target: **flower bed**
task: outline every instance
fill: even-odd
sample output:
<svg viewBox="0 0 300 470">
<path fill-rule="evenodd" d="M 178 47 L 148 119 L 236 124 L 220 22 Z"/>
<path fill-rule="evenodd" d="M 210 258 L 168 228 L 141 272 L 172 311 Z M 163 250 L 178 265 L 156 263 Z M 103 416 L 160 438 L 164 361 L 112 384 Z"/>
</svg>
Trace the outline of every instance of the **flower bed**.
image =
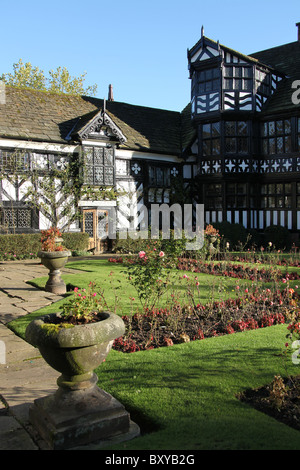
<svg viewBox="0 0 300 470">
<path fill-rule="evenodd" d="M 216 336 L 265 327 L 294 320 L 293 313 L 299 300 L 298 294 L 289 285 L 289 281 L 300 278 L 297 272 L 284 272 L 276 267 L 264 268 L 258 268 L 237 263 L 207 262 L 193 259 L 181 258 L 176 263 L 177 269 L 197 273 L 229 277 L 254 281 L 280 281 L 286 284 L 286 289 L 273 291 L 269 289 L 261 290 L 257 285 L 256 290 L 246 288 L 243 296 L 238 285 L 239 298 L 223 301 L 213 302 L 206 305 L 196 304 L 193 286 L 186 285 L 187 300 L 175 301 L 174 293 L 166 309 L 149 308 L 150 303 L 144 305 L 143 313 L 137 313 L 132 316 L 122 316 L 126 326 L 126 334 L 114 341 L 114 349 L 126 352 L 133 352 L 141 350 L 150 349 Z M 163 251 L 159 253 L 154 250 L 148 253 L 141 251 L 138 256 L 126 260 L 125 266 L 129 273 L 129 278 L 134 286 L 141 291 L 145 298 L 149 297 L 149 292 L 157 286 L 157 281 L 162 273 L 162 265 L 158 258 L 165 258 Z M 110 261 L 117 263 L 123 263 L 122 257 Z M 159 287 L 166 289 L 167 283 L 160 282 Z M 144 292 L 145 285 L 149 287 L 150 291 Z M 189 279 L 188 275 L 184 274 L 183 278 Z M 196 278 L 196 288 L 200 284 Z"/>
<path fill-rule="evenodd" d="M 273 293 L 267 288 L 265 291 L 252 293 L 236 299 L 231 299 L 206 305 L 187 305 L 183 307 L 176 303 L 170 308 L 148 310 L 143 314 L 138 313 L 132 316 L 122 316 L 126 326 L 126 334 L 114 341 L 113 349 L 128 353 L 186 342 L 248 330 L 256 329 L 283 323 L 290 321 L 293 315 L 293 310 L 299 300 L 299 295 L 290 289 Z"/>
<path fill-rule="evenodd" d="M 296 272 L 282 272 L 282 270 L 277 268 L 265 268 L 261 267 L 259 268 L 247 266 L 240 264 L 225 262 L 208 262 L 194 259 L 184 258 L 178 258 L 177 270 L 191 271 L 198 273 L 208 274 L 222 276 L 227 276 L 239 279 L 246 279 L 254 281 L 257 280 L 268 282 L 274 280 L 279 281 L 284 279 L 287 280 L 296 280 L 300 279 L 300 275 Z M 108 262 L 121 264 L 125 262 L 121 256 L 117 258 L 110 258 Z M 291 265 L 286 262 L 278 263 L 284 266 L 292 266 L 297 267 L 299 262 L 293 262 Z M 126 259 L 126 263 L 135 262 L 131 259 Z"/>
<path fill-rule="evenodd" d="M 300 261 L 297 259 L 280 258 L 276 258 L 275 254 L 272 258 L 272 255 L 263 257 L 258 254 L 247 253 L 247 256 L 237 255 L 238 254 L 233 255 L 228 253 L 224 253 L 219 255 L 219 259 L 223 259 L 224 261 L 237 262 L 249 263 L 262 264 L 271 262 L 276 265 L 280 266 L 291 267 L 300 267 Z"/>
<path fill-rule="evenodd" d="M 282 270 L 275 268 L 259 268 L 247 266 L 241 264 L 237 264 L 217 262 L 204 262 L 199 260 L 180 258 L 177 267 L 179 270 L 192 271 L 196 273 L 201 273 L 222 276 L 227 276 L 240 279 L 247 279 L 253 281 L 259 280 L 267 282 L 274 280 L 279 281 L 283 279 L 288 280 L 295 280 L 300 279 L 300 275 L 296 272 L 287 272 L 283 273 Z"/>
</svg>

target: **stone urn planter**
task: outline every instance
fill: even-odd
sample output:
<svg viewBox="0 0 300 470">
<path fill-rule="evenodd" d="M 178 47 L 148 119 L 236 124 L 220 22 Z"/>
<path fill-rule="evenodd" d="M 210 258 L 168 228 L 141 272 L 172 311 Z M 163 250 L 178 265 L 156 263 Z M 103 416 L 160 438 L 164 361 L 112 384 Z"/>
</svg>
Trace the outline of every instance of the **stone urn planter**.
<svg viewBox="0 0 300 470">
<path fill-rule="evenodd" d="M 66 293 L 66 286 L 64 282 L 61 278 L 61 274 L 60 270 L 64 267 L 68 260 L 68 257 L 71 256 L 71 252 L 62 245 L 63 241 L 62 235 L 57 227 L 52 227 L 49 229 L 41 231 L 41 236 L 42 248 L 38 255 L 41 259 L 42 264 L 49 269 L 49 278 L 45 286 L 45 290 L 59 295 Z"/>
<path fill-rule="evenodd" d="M 64 282 L 61 277 L 61 269 L 64 267 L 68 260 L 68 257 L 71 256 L 71 252 L 67 250 L 62 251 L 53 251 L 49 252 L 45 251 L 41 251 L 37 254 L 41 259 L 42 264 L 49 270 L 49 277 L 45 286 L 45 290 L 56 294 L 61 295 L 66 293 L 66 286 Z"/>
<path fill-rule="evenodd" d="M 89 323 L 73 325 L 69 323 L 61 323 L 61 314 L 52 314 L 33 320 L 26 329 L 26 340 L 40 350 L 41 354 L 47 363 L 61 374 L 57 381 L 58 389 L 54 394 L 36 400 L 29 410 L 29 418 L 31 423 L 47 443 L 51 449 L 63 449 L 77 447 L 91 442 L 107 440 L 118 436 L 123 440 L 131 439 L 140 433 L 138 426 L 130 420 L 130 416 L 121 403 L 97 386 L 97 377 L 94 371 L 104 360 L 111 349 L 114 339 L 123 335 L 125 328 L 123 320 L 118 316 L 109 312 L 102 312 L 97 314 L 96 321 Z"/>
</svg>

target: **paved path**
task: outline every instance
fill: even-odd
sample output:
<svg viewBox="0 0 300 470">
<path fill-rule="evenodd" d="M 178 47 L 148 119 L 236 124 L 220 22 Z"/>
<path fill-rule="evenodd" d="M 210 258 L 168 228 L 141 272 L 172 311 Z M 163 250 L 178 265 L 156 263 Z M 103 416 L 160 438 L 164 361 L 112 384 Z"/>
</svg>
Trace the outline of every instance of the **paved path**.
<svg viewBox="0 0 300 470">
<path fill-rule="evenodd" d="M 45 445 L 34 432 L 28 421 L 28 412 L 30 404 L 37 398 L 47 395 L 57 389 L 56 379 L 60 374 L 47 365 L 40 355 L 38 350 L 17 336 L 6 326 L 8 322 L 32 312 L 63 298 L 57 295 L 46 292 L 31 286 L 25 282 L 34 278 L 47 275 L 47 269 L 37 260 L 20 261 L 0 263 L 0 450 L 33 450 L 46 449 Z M 66 268 L 62 272 L 77 272 Z"/>
</svg>

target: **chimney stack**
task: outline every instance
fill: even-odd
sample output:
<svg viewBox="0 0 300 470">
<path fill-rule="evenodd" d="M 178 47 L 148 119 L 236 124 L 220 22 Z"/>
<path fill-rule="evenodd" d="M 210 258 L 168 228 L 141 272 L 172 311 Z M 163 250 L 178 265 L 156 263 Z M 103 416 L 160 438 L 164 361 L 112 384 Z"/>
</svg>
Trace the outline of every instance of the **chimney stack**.
<svg viewBox="0 0 300 470">
<path fill-rule="evenodd" d="M 110 83 L 109 87 L 108 100 L 109 101 L 114 101 L 113 92 L 113 87 Z"/>
<path fill-rule="evenodd" d="M 299 22 L 297 23 L 296 24 L 296 25 L 298 29 L 298 42 L 300 42 L 300 22 Z"/>
</svg>

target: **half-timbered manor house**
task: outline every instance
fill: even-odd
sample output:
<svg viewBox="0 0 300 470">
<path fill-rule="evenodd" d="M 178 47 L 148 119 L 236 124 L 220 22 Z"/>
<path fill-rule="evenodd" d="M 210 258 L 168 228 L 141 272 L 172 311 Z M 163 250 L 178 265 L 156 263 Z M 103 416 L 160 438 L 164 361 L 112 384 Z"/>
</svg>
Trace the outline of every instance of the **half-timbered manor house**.
<svg viewBox="0 0 300 470">
<path fill-rule="evenodd" d="M 83 216 L 72 222 L 64 215 L 59 224 L 62 229 L 89 232 L 91 245 L 99 249 L 101 239 L 106 236 L 102 222 L 112 207 L 117 211 L 117 229 L 138 229 L 144 214 L 141 208 L 146 207 L 151 218 L 151 204 L 190 202 L 204 204 L 205 223 L 227 221 L 262 231 L 269 225 L 282 225 L 289 229 L 296 241 L 300 227 L 300 28 L 297 41 L 247 55 L 240 53 L 204 36 L 203 29 L 200 39 L 187 53 L 191 98 L 185 109 L 179 112 L 140 106 L 114 101 L 111 87 L 108 99 L 104 100 L 83 96 L 64 95 L 6 86 L 0 106 L 0 153 L 1 175 L 0 201 L 3 227 L 16 233 L 40 230 L 56 222 L 48 211 L 29 205 L 26 196 L 33 169 L 43 179 L 52 168 L 62 172 L 70 159 L 77 160 L 85 184 L 95 188 L 114 188 L 118 197 L 87 197 L 75 201 Z M 18 163 L 12 176 L 12 159 Z M 59 185 L 56 196 L 60 197 Z"/>
</svg>

